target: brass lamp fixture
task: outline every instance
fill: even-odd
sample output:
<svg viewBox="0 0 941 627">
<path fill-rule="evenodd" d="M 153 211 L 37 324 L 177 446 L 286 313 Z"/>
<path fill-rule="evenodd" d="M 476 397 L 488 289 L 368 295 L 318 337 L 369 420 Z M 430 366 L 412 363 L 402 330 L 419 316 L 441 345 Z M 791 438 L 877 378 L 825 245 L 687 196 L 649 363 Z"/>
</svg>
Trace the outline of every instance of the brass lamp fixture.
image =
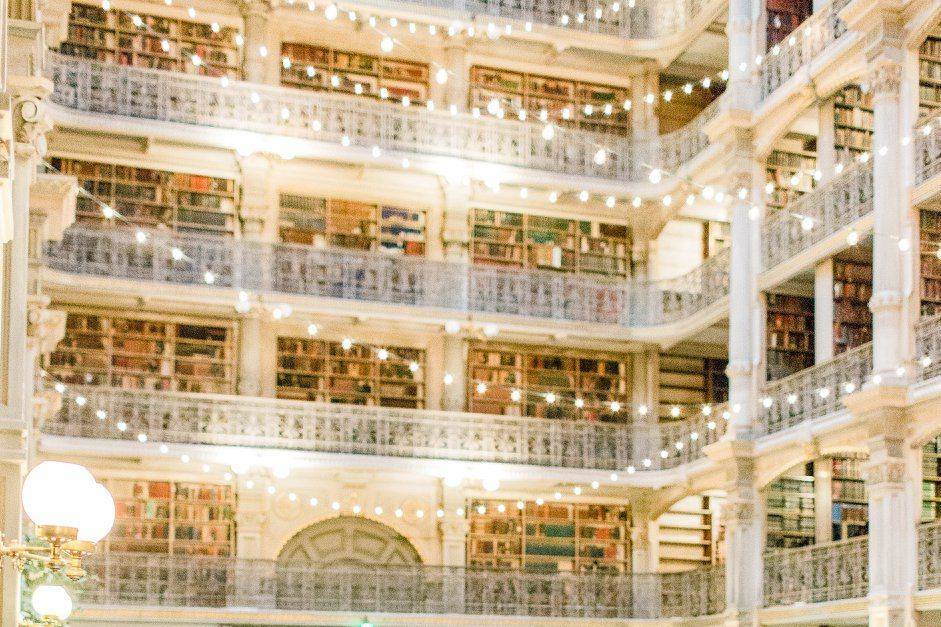
<svg viewBox="0 0 941 627">
<path fill-rule="evenodd" d="M 106 488 L 95 480 L 87 469 L 77 464 L 45 460 L 28 473 L 22 489 L 22 501 L 24 512 L 37 527 L 37 537 L 44 543 L 18 544 L 8 545 L 0 536 L 0 556 L 10 558 L 19 570 L 28 561 L 35 562 L 54 572 L 60 572 L 73 581 L 86 575 L 81 561 L 112 528 L 115 517 L 115 505 L 112 497 Z"/>
</svg>

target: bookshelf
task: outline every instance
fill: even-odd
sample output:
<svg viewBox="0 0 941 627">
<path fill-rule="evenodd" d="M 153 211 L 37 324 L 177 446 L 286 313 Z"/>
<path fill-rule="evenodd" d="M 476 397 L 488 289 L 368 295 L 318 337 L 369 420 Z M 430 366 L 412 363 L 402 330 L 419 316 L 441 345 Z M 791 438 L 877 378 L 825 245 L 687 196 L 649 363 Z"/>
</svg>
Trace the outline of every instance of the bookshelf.
<svg viewBox="0 0 941 627">
<path fill-rule="evenodd" d="M 470 107 L 486 111 L 491 100 L 497 98 L 507 111 L 507 118 L 516 119 L 518 110 L 525 110 L 529 120 L 539 120 L 541 112 L 545 109 L 548 119 L 565 126 L 571 126 L 579 129 L 628 136 L 631 130 L 630 111 L 624 108 L 625 101 L 631 99 L 631 88 L 603 85 L 475 65 L 470 69 Z"/>
<path fill-rule="evenodd" d="M 153 229 L 162 223 L 175 231 L 228 235 L 233 235 L 236 229 L 237 188 L 234 180 L 200 175 L 61 158 L 52 158 L 52 165 L 64 174 L 76 176 L 82 188 L 110 206 L 131 224 Z M 85 195 L 79 195 L 76 204 L 76 219 L 83 222 L 115 224 L 117 220 L 104 218 L 100 206 Z"/>
<path fill-rule="evenodd" d="M 389 354 L 388 359 L 380 360 L 378 352 L 369 346 L 354 344 L 346 351 L 341 343 L 316 339 L 283 337 L 277 339 L 277 398 L 403 408 L 423 408 L 425 396 L 423 378 L 425 354 L 423 350 L 391 346 L 386 348 Z"/>
<path fill-rule="evenodd" d="M 707 564 L 716 563 L 718 556 L 714 530 L 713 497 L 701 495 L 695 495 L 681 500 L 658 518 L 659 572 L 673 572 L 692 569 Z"/>
<path fill-rule="evenodd" d="M 935 29 L 926 38 L 919 48 L 919 93 L 920 115 L 922 119 L 937 116 L 941 111 L 941 29 Z"/>
<path fill-rule="evenodd" d="M 423 255 L 425 236 L 425 211 L 369 203 L 286 194 L 281 194 L 279 220 L 280 238 L 282 242 L 324 247 L 328 246 L 359 250 L 379 250 L 410 255 Z"/>
<path fill-rule="evenodd" d="M 111 386 L 134 389 L 213 393 L 234 393 L 235 350 L 232 324 L 218 320 L 215 324 L 186 323 L 68 310 L 65 335 L 49 358 L 49 372 L 65 383 Z"/>
<path fill-rule="evenodd" d="M 814 138 L 791 133 L 779 142 L 775 149 L 771 151 L 766 163 L 766 182 L 773 184 L 774 189 L 767 202 L 770 211 L 778 211 L 814 189 L 816 182 L 814 175 L 817 166 L 816 151 L 816 142 Z"/>
<path fill-rule="evenodd" d="M 767 308 L 766 332 L 767 336 L 767 377 L 769 381 L 780 379 L 814 365 L 814 305 L 813 298 L 797 296 L 769 293 L 766 300 Z"/>
<path fill-rule="evenodd" d="M 114 498 L 116 507 L 115 525 L 105 541 L 107 551 L 183 555 L 230 556 L 235 554 L 235 527 L 236 496 L 232 486 L 202 483 L 116 479 L 107 479 L 107 486 Z"/>
<path fill-rule="evenodd" d="M 862 473 L 863 458 L 845 457 L 831 457 L 817 463 L 829 463 L 832 500 L 832 540 L 840 540 L 865 535 L 868 531 L 868 507 L 864 479 Z"/>
<path fill-rule="evenodd" d="M 477 208 L 472 213 L 472 238 L 471 245 L 473 264 L 589 273 L 624 277 L 631 274 L 631 235 L 628 226 L 592 221 L 574 220 Z"/>
<path fill-rule="evenodd" d="M 921 316 L 930 316 L 941 312 L 941 255 L 941 212 L 923 207 L 920 211 L 920 274 L 921 296 Z"/>
<path fill-rule="evenodd" d="M 470 500 L 467 509 L 470 524 L 467 543 L 469 566 L 522 570 L 547 573 L 564 572 L 582 573 L 589 572 L 629 572 L 631 567 L 630 526 L 629 508 L 621 506 L 576 504 L 549 501 L 540 506 L 533 502 L 524 502 L 521 510 L 516 501 Z"/>
<path fill-rule="evenodd" d="M 478 343 L 471 346 L 469 356 L 468 396 L 472 412 L 558 419 L 570 419 L 611 422 L 630 420 L 630 356 L 567 351 Z M 480 381 L 488 385 L 486 392 L 481 394 L 475 388 Z M 619 402 L 624 409 L 614 412 L 610 404 L 613 400 Z M 550 404 L 545 396 L 549 393 L 556 395 L 557 400 Z M 518 401 L 513 398 L 513 389 L 522 391 Z M 577 398 L 583 399 L 583 408 L 574 405 Z"/>
<path fill-rule="evenodd" d="M 683 416 L 688 417 L 690 406 L 695 406 L 697 414 L 702 404 L 724 402 L 728 396 L 728 380 L 725 372 L 727 360 L 680 354 L 660 354 L 659 359 L 659 385 L 660 421 L 677 420 L 669 413 L 674 405 L 683 408 Z"/>
<path fill-rule="evenodd" d="M 299 43 L 283 42 L 281 46 L 281 85 L 307 89 L 332 91 L 368 97 L 401 101 L 406 97 L 417 103 L 427 100 L 429 85 L 429 68 L 427 64 L 376 56 L 326 47 Z"/>
<path fill-rule="evenodd" d="M 73 1 L 69 20 L 67 38 L 59 46 L 63 54 L 91 59 L 101 62 L 218 77 L 225 76 L 235 80 L 241 78 L 240 61 L 241 56 L 236 44 L 237 29 L 227 26 L 222 26 L 141 13 L 116 10 L 105 11 L 101 7 Z M 142 19 L 142 25 L 138 27 L 132 21 L 135 15 Z M 199 56 L 199 63 L 194 63 L 194 55 Z"/>
<path fill-rule="evenodd" d="M 834 260 L 833 268 L 834 310 L 834 354 L 838 354 L 871 341 L 872 337 L 872 314 L 869 308 L 869 300 L 872 295 L 872 265 L 868 263 Z"/>
<path fill-rule="evenodd" d="M 850 164 L 862 154 L 871 152 L 872 147 L 872 139 L 874 124 L 872 101 L 871 95 L 863 91 L 859 85 L 850 85 L 837 92 L 834 98 L 834 140 L 837 163 Z"/>
<path fill-rule="evenodd" d="M 815 544 L 816 528 L 814 463 L 810 462 L 799 466 L 769 484 L 766 490 L 766 514 L 767 536 L 766 543 L 768 548 L 795 548 Z"/>
<path fill-rule="evenodd" d="M 766 42 L 768 50 L 783 41 L 805 21 L 813 13 L 813 5 L 812 0 L 768 0 L 766 4 L 767 14 Z"/>
<path fill-rule="evenodd" d="M 921 522 L 930 522 L 941 518 L 941 436 L 936 436 L 923 447 L 922 454 L 922 505 Z"/>
</svg>

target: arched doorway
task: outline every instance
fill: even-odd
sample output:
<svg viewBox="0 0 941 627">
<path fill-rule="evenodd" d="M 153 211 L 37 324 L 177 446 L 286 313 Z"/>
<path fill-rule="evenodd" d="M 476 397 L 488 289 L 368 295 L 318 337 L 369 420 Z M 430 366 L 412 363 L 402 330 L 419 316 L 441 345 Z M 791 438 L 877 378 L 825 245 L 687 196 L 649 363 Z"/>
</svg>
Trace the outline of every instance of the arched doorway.
<svg viewBox="0 0 941 627">
<path fill-rule="evenodd" d="M 383 566 L 421 564 L 421 559 L 413 545 L 403 536 L 390 527 L 369 519 L 349 516 L 343 516 L 319 522 L 300 531 L 285 544 L 278 557 L 279 561 L 328 567 Z"/>
<path fill-rule="evenodd" d="M 406 538 L 388 526 L 365 518 L 341 516 L 316 523 L 300 531 L 285 544 L 278 557 L 277 586 L 278 607 L 282 609 L 371 612 L 376 611 L 406 612 L 416 610 L 413 605 L 427 585 L 418 552 Z"/>
</svg>

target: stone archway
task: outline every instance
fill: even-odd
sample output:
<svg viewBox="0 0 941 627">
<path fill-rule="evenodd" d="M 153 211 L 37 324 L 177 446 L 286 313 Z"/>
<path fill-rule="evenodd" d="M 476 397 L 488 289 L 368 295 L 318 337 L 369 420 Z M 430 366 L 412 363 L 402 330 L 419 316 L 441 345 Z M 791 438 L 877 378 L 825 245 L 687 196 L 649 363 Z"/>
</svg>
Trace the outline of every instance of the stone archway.
<svg viewBox="0 0 941 627">
<path fill-rule="evenodd" d="M 277 560 L 297 564 L 304 564 L 335 567 L 345 567 L 406 566 L 420 564 L 421 559 L 416 549 L 406 538 L 390 527 L 366 518 L 347 516 L 341 516 L 316 523 L 302 530 L 285 543 Z"/>
</svg>

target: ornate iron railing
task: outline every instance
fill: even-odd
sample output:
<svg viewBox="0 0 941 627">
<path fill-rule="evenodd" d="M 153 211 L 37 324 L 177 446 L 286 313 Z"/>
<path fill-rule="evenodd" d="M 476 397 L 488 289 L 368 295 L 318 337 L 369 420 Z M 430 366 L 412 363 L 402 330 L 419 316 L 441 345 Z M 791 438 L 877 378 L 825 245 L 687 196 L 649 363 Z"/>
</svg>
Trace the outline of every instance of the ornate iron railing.
<svg viewBox="0 0 941 627">
<path fill-rule="evenodd" d="M 758 431 L 762 434 L 770 434 L 841 410 L 843 406 L 841 401 L 844 396 L 860 389 L 872 371 L 872 344 L 868 343 L 836 356 L 832 359 L 801 371 L 790 376 L 767 384 L 762 388 L 759 408 Z"/>
<path fill-rule="evenodd" d="M 724 434 L 726 424 L 721 406 L 713 411 L 714 417 L 701 416 L 662 425 L 646 425 L 626 417 L 626 423 L 603 423 L 563 419 L 557 420 L 459 412 L 405 409 L 295 401 L 253 397 L 135 390 L 71 385 L 65 392 L 61 410 L 41 426 L 43 434 L 133 441 L 143 434 L 152 442 L 265 447 L 320 452 L 505 463 L 611 470 L 622 470 L 632 465 L 638 471 L 672 468 L 701 458 L 703 446 L 716 442 Z"/>
<path fill-rule="evenodd" d="M 82 605 L 188 608 L 254 608 L 258 611 L 275 610 L 333 612 L 539 616 L 583 618 L 652 618 L 716 614 L 724 609 L 724 568 L 716 567 L 676 574 L 543 573 L 436 566 L 337 566 L 213 557 L 105 553 L 88 558 L 89 581 L 82 596 Z"/>
<path fill-rule="evenodd" d="M 766 553 L 764 560 L 764 601 L 766 606 L 787 605 L 799 602 L 812 603 L 866 597 L 869 589 L 868 572 L 868 537 L 859 537 L 841 541 L 818 544 L 800 548 L 773 550 Z"/>
<path fill-rule="evenodd" d="M 778 88 L 846 32 L 846 25 L 838 16 L 839 11 L 851 0 L 832 0 L 829 4 L 808 18 L 786 39 L 769 50 L 762 62 L 759 79 L 759 100 L 763 101 Z"/>
<path fill-rule="evenodd" d="M 209 275 L 214 286 L 265 293 L 280 293 L 431 307 L 477 313 L 497 313 L 560 320 L 647 327 L 674 322 L 719 302 L 728 294 L 728 253 L 720 253 L 685 276 L 660 282 L 638 283 L 558 272 L 498 268 L 432 261 L 424 258 L 318 248 L 303 245 L 275 244 L 189 234 L 150 233 L 145 243 L 138 242 L 134 231 L 72 226 L 60 241 L 47 243 L 44 263 L 56 270 L 78 274 L 178 284 L 205 285 Z M 170 255 L 174 246 L 183 254 L 177 261 Z"/>
<path fill-rule="evenodd" d="M 615 11 L 612 3 L 603 4 L 587 0 L 394 0 L 358 0 L 358 4 L 377 5 L 386 8 L 392 5 L 419 5 L 425 10 L 453 17 L 490 17 L 526 23 L 563 27 L 579 31 L 609 35 L 632 39 L 650 39 L 673 36 L 690 26 L 711 3 L 706 0 L 671 0 L 664 2 L 641 0 L 635 2 L 621 1 Z M 298 0 L 298 4 L 303 7 L 307 4 Z"/>
<path fill-rule="evenodd" d="M 941 173 L 941 115 L 923 123 L 914 130 L 915 168 L 915 184 L 921 184 Z"/>
<path fill-rule="evenodd" d="M 931 523 L 921 525 L 918 530 L 918 588 L 922 590 L 941 587 L 941 521 L 935 521 Z"/>
<path fill-rule="evenodd" d="M 798 254 L 871 213 L 873 209 L 873 181 L 871 164 L 858 164 L 810 193 L 803 196 L 766 220 L 762 230 L 762 268 L 768 270 L 794 257 Z"/>
<path fill-rule="evenodd" d="M 218 79 L 86 60 L 49 52 L 46 65 L 55 87 L 51 102 L 71 109 L 136 118 L 279 135 L 289 143 L 291 138 L 320 141 L 420 155 L 455 158 L 628 182 L 647 181 L 651 166 L 673 170 L 685 165 L 710 145 L 703 126 L 717 115 L 723 99 L 719 98 L 682 129 L 651 139 L 637 140 L 559 127 L 553 140 L 543 139 L 543 125 L 433 111 L 417 106 L 405 107 L 372 99 L 233 81 L 224 86 Z M 248 150 L 281 151 L 277 145 L 247 146 Z M 600 147 L 608 156 L 600 165 L 594 158 Z"/>
<path fill-rule="evenodd" d="M 921 318 L 916 325 L 916 344 L 917 380 L 922 381 L 941 375 L 941 314 Z"/>
</svg>

